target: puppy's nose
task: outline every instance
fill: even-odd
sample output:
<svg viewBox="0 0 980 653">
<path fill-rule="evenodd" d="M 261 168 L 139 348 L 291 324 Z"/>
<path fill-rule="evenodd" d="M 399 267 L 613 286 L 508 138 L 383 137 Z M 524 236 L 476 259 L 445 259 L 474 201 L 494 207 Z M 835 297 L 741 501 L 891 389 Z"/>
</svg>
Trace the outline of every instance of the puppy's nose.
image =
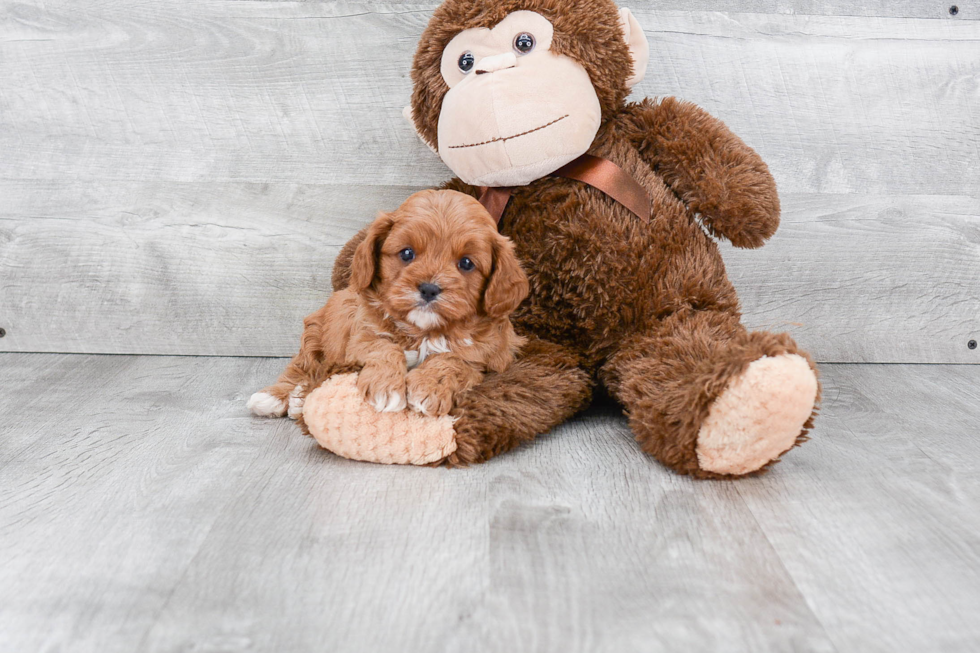
<svg viewBox="0 0 980 653">
<path fill-rule="evenodd" d="M 442 289 L 437 285 L 430 283 L 424 283 L 419 285 L 418 289 L 424 301 L 427 303 L 432 301 L 441 293 Z"/>
</svg>

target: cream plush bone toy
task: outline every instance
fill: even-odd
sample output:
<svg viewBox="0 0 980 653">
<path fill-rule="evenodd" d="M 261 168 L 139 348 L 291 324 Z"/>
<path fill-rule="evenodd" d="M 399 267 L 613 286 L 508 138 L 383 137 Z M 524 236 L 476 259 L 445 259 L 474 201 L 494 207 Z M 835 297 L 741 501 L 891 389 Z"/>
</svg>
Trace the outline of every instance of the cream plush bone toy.
<svg viewBox="0 0 980 653">
<path fill-rule="evenodd" d="M 608 0 L 447 0 L 436 10 L 420 40 L 412 70 L 414 87 L 410 115 L 420 136 L 458 176 L 444 186 L 476 197 L 501 218 L 500 231 L 512 239 L 530 280 L 530 294 L 514 316 L 515 327 L 530 339 L 516 363 L 458 397 L 449 422 L 420 422 L 409 411 L 401 415 L 406 425 L 385 424 L 398 437 L 412 429 L 424 442 L 447 442 L 440 452 L 424 458 L 457 465 L 482 462 L 550 429 L 586 406 L 597 382 L 622 404 L 641 448 L 674 471 L 706 479 L 742 475 L 764 469 L 804 438 L 812 423 L 819 390 L 815 365 L 788 335 L 746 330 L 741 323 L 738 299 L 712 236 L 745 248 L 759 247 L 775 232 L 780 218 L 776 186 L 763 160 L 719 121 L 692 104 L 669 98 L 626 103 L 629 90 L 644 74 L 649 56 L 646 38 L 634 17 Z M 327 447 L 349 456 L 344 444 L 378 430 L 367 412 L 349 434 L 340 428 L 331 387 L 349 382 L 341 378 L 308 395 L 301 421 Z M 347 286 L 351 257 L 363 234 L 356 236 L 341 253 L 334 270 L 335 289 Z"/>
<path fill-rule="evenodd" d="M 444 460 L 456 450 L 455 434 L 453 428 L 454 419 L 450 416 L 428 417 L 412 410 L 403 410 L 396 412 L 379 412 L 366 402 L 357 387 L 356 373 L 334 375 L 308 396 L 305 402 L 310 405 L 303 413 L 307 431 L 324 448 L 338 455 L 355 460 L 391 464 L 427 464 Z"/>
</svg>

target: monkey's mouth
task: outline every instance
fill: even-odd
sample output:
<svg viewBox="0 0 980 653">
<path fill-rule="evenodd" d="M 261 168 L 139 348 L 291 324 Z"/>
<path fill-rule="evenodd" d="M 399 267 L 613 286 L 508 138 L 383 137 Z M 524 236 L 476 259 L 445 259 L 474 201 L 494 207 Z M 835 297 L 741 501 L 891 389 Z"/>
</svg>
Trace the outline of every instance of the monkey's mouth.
<svg viewBox="0 0 980 653">
<path fill-rule="evenodd" d="M 448 149 L 458 149 L 475 147 L 499 142 L 503 142 L 517 138 L 539 131 L 555 124 L 569 117 L 570 114 L 566 114 L 558 118 L 538 127 L 516 134 L 504 137 L 498 137 L 478 143 L 449 146 Z"/>
</svg>

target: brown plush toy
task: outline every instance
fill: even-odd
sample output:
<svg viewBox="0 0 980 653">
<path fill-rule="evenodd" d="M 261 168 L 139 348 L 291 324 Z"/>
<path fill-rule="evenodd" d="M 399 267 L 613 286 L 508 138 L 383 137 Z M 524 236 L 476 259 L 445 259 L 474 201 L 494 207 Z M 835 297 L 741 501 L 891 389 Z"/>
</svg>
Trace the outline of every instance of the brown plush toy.
<svg viewBox="0 0 980 653">
<path fill-rule="evenodd" d="M 747 248 L 760 247 L 778 228 L 779 204 L 775 184 L 763 160 L 716 119 L 694 105 L 671 98 L 626 103 L 630 87 L 642 78 L 648 59 L 647 40 L 632 14 L 607 0 L 447 0 L 436 10 L 419 43 L 412 71 L 414 86 L 410 115 L 419 134 L 458 176 L 444 186 L 477 197 L 501 218 L 500 231 L 512 239 L 530 280 L 531 294 L 514 316 L 515 328 L 530 339 L 515 365 L 459 396 L 451 422 L 432 423 L 433 436 L 448 453 L 442 460 L 453 465 L 479 463 L 549 430 L 587 405 L 597 382 L 623 405 L 641 448 L 675 471 L 703 478 L 742 475 L 762 470 L 806 437 L 820 392 L 814 363 L 788 335 L 747 331 L 740 321 L 739 303 L 713 236 Z M 334 288 L 344 288 L 359 235 L 346 246 L 334 268 Z M 315 392 L 306 398 L 305 415 L 322 414 Z"/>
</svg>

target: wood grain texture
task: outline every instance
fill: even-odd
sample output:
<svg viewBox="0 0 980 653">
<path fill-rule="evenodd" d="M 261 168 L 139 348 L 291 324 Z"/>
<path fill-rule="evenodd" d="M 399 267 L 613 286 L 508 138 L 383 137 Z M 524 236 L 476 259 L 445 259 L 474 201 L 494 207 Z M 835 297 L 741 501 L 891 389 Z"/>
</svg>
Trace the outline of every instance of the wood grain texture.
<svg viewBox="0 0 980 653">
<path fill-rule="evenodd" d="M 753 13 L 802 16 L 811 15 L 834 16 L 897 17 L 967 20 L 980 18 L 980 8 L 975 3 L 947 2 L 936 2 L 932 0 L 870 0 L 858 3 L 845 0 L 657 0 L 655 5 L 659 10 L 688 11 L 710 11 L 732 13 Z M 639 10 L 649 6 L 644 0 L 618 0 L 617 4 Z M 956 14 L 951 13 L 950 8 L 956 5 Z"/>
<path fill-rule="evenodd" d="M 548 436 L 483 466 L 459 470 L 378 466 L 339 459 L 318 449 L 289 422 L 247 417 L 243 398 L 276 374 L 282 360 L 1 354 L 0 371 L 0 551 L 0 650 L 135 651 L 569 651 L 972 651 L 980 644 L 980 556 L 980 452 L 975 427 L 979 366 L 823 366 L 826 402 L 812 441 L 792 453 L 767 476 L 735 482 L 699 482 L 672 475 L 640 452 L 614 405 L 600 404 Z"/>
<path fill-rule="evenodd" d="M 0 207 L 0 325 L 8 331 L 0 350 L 219 355 L 291 355 L 297 349 L 302 317 L 322 305 L 328 295 L 332 260 L 342 244 L 381 210 L 395 208 L 414 188 L 231 183 L 107 182 L 85 184 L 0 180 L 7 207 Z M 745 307 L 745 323 L 751 327 L 790 332 L 821 361 L 980 363 L 980 350 L 967 349 L 969 339 L 980 339 L 980 205 L 971 197 L 922 196 L 792 195 L 784 195 L 784 219 L 774 239 L 762 250 L 744 251 L 725 246 L 722 250 Z"/>
<path fill-rule="evenodd" d="M 76 3 L 48 2 L 43 8 L 9 2 L 0 34 L 0 94 L 2 177 L 22 179 L 234 181 L 428 186 L 443 180 L 448 171 L 416 138 L 400 114 L 411 92 L 407 69 L 432 5 L 204 1 L 156 3 L 116 0 L 79 10 Z M 659 10 L 641 3 L 633 6 L 652 43 L 653 57 L 646 77 L 634 96 L 676 95 L 704 105 L 761 152 L 784 192 L 980 195 L 978 97 L 980 25 L 977 21 Z"/>
<path fill-rule="evenodd" d="M 9 333 L 0 343 L 5 350 L 127 353 L 229 354 L 291 354 L 298 346 L 303 317 L 321 306 L 329 295 L 333 260 L 342 245 L 380 210 L 394 209 L 408 193 L 403 188 L 227 183 L 165 183 L 117 182 L 69 183 L 0 181 L 6 207 L 0 207 L 0 323 Z"/>
<path fill-rule="evenodd" d="M 255 425 L 242 410 L 241 386 L 251 387 L 268 377 L 269 362 L 249 358 L 221 368 L 208 359 L 183 359 L 57 356 L 3 356 L 0 362 L 0 385 L 9 401 L 0 430 L 3 455 L 0 461 L 0 593 L 0 651 L 68 650 L 136 650 L 142 636 L 224 507 L 236 499 L 234 479 L 241 477 L 278 425 Z"/>
<path fill-rule="evenodd" d="M 703 11 L 733 13 L 751 13 L 785 15 L 852 16 L 920 18 L 950 20 L 972 20 L 980 16 L 977 6 L 971 3 L 937 2 L 930 0 L 870 0 L 857 4 L 844 0 L 656 0 L 656 10 L 681 11 Z M 304 0 L 301 12 L 324 16 L 340 16 L 364 11 L 377 13 L 394 12 L 432 11 L 439 2 L 418 2 L 414 0 L 362 1 Z M 250 11 L 262 11 L 269 6 L 277 5 L 273 11 L 293 11 L 294 0 L 225 0 L 230 3 L 246 4 Z M 618 0 L 617 4 L 636 11 L 650 8 L 650 0 Z M 957 8 L 954 15 L 949 10 L 954 4 Z"/>
<path fill-rule="evenodd" d="M 975 651 L 980 645 L 980 630 L 973 615 L 980 613 L 980 484 L 977 473 L 980 447 L 977 430 L 980 372 L 977 366 L 919 366 L 911 367 L 851 365 L 824 367 L 824 405 L 817 447 L 806 446 L 782 464 L 783 484 L 777 489 L 762 479 L 737 484 L 737 489 L 838 650 L 887 651 Z M 787 509 L 787 497 L 798 497 L 796 507 Z"/>
<path fill-rule="evenodd" d="M 449 172 L 412 134 L 399 114 L 409 95 L 408 67 L 416 41 L 435 3 L 201 0 L 160 3 L 113 0 L 82 8 L 74 1 L 0 4 L 0 302 L 1 351 L 37 351 L 285 356 L 295 349 L 301 317 L 322 304 L 336 248 L 379 210 L 396 206 L 409 192 L 444 180 Z M 784 198 L 784 227 L 762 252 L 725 252 L 752 326 L 789 330 L 822 361 L 980 362 L 965 343 L 976 336 L 980 201 L 980 121 L 980 25 L 973 5 L 963 5 L 957 18 L 936 19 L 946 4 L 908 1 L 850 4 L 835 0 L 698 0 L 690 3 L 629 3 L 648 32 L 656 56 L 636 95 L 674 94 L 698 102 L 730 124 L 769 161 Z"/>
<path fill-rule="evenodd" d="M 846 362 L 917 362 L 980 363 L 980 350 L 967 348 L 971 340 L 980 338 L 980 203 L 975 198 L 933 196 L 791 195 L 784 197 L 782 224 L 773 239 L 761 250 L 741 250 L 723 246 L 727 269 L 739 292 L 748 327 L 789 332 L 821 361 Z"/>
</svg>

